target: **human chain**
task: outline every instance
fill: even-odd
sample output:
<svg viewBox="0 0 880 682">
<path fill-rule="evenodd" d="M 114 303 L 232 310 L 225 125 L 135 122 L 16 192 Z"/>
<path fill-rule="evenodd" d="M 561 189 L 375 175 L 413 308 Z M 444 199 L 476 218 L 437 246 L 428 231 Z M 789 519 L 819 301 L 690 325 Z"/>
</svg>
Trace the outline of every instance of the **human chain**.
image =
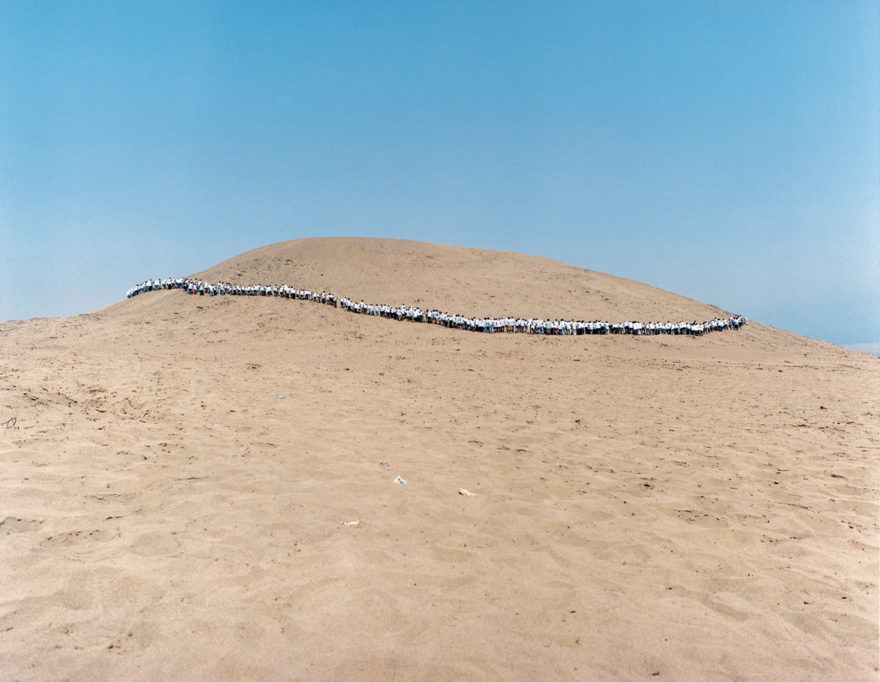
<svg viewBox="0 0 880 682">
<path fill-rule="evenodd" d="M 167 278 L 159 280 L 148 280 L 128 290 L 126 297 L 130 298 L 149 291 L 180 289 L 191 295 L 206 295 L 267 296 L 311 301 L 329 305 L 355 313 L 406 321 L 436 324 L 444 327 L 484 333 L 518 333 L 552 335 L 599 335 L 614 334 L 637 335 L 677 335 L 702 336 L 711 332 L 739 329 L 749 323 L 746 317 L 738 315 L 701 322 L 645 322 L 632 321 L 613 323 L 603 321 L 526 319 L 513 317 L 498 318 L 468 317 L 403 305 L 397 307 L 359 302 L 322 291 L 301 290 L 285 285 L 241 285 L 224 282 L 209 284 L 198 279 L 180 278 Z"/>
</svg>

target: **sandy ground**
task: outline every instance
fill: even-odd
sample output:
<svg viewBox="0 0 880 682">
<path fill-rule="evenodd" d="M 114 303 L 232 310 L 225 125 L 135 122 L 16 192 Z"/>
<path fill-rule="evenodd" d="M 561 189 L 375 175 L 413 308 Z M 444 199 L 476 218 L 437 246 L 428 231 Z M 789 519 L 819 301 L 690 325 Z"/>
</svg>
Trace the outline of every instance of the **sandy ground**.
<svg viewBox="0 0 880 682">
<path fill-rule="evenodd" d="M 190 296 L 174 291 L 147 294 L 86 316 L 0 324 L 0 673 L 4 679 L 757 679 L 878 680 L 878 408 L 880 360 L 760 325 L 704 337 L 540 337 L 477 334 L 348 314 L 317 304 L 276 299 Z M 300 264 L 286 283 L 310 276 L 338 294 L 393 304 L 450 300 L 448 312 L 503 314 L 548 303 L 548 313 L 611 319 L 708 319 L 715 309 L 640 285 L 527 257 L 386 242 L 317 240 L 269 247 L 217 267 L 211 277 L 281 283 L 288 258 Z M 562 283 L 574 281 L 571 296 L 552 296 Z"/>
</svg>

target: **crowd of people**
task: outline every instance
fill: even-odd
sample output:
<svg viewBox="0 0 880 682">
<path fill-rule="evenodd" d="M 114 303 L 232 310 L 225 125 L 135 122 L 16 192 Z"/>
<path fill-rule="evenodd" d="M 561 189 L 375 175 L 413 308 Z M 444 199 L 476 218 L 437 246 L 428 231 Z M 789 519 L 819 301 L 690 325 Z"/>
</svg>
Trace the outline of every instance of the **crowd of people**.
<svg viewBox="0 0 880 682">
<path fill-rule="evenodd" d="M 159 280 L 148 280 L 128 290 L 126 297 L 130 298 L 149 291 L 180 289 L 191 295 L 205 295 L 268 296 L 317 302 L 355 313 L 406 321 L 435 324 L 445 327 L 484 333 L 518 333 L 552 335 L 598 335 L 615 334 L 638 335 L 679 335 L 700 336 L 712 332 L 739 329 L 749 321 L 740 314 L 701 322 L 647 322 L 631 321 L 616 323 L 594 320 L 549 320 L 514 317 L 496 318 L 453 315 L 444 312 L 403 305 L 397 307 L 359 302 L 322 291 L 301 290 L 285 285 L 241 285 L 222 282 L 211 284 L 198 279 L 180 278 L 167 278 Z"/>
</svg>

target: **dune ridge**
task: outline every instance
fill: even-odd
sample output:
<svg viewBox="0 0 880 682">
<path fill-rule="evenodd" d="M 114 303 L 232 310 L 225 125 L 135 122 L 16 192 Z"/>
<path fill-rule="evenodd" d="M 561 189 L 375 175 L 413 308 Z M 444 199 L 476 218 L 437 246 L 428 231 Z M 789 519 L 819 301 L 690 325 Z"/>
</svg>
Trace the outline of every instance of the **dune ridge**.
<svg viewBox="0 0 880 682">
<path fill-rule="evenodd" d="M 326 306 L 279 305 L 272 298 L 204 297 L 159 290 L 82 316 L 0 323 L 0 671 L 9 679 L 377 679 L 798 679 L 875 680 L 878 675 L 878 418 L 880 359 L 754 323 L 737 332 L 696 337 L 587 336 L 563 344 L 535 335 L 458 334 L 432 325 L 389 324 L 367 315 L 342 315 Z M 500 290 L 522 311 L 577 316 L 589 305 L 599 318 L 640 319 L 639 311 L 663 308 L 676 318 L 712 319 L 715 308 L 651 288 L 531 257 L 380 240 L 306 240 L 257 249 L 197 275 L 207 280 L 293 281 L 376 300 L 444 301 L 463 312 L 493 309 Z"/>
</svg>

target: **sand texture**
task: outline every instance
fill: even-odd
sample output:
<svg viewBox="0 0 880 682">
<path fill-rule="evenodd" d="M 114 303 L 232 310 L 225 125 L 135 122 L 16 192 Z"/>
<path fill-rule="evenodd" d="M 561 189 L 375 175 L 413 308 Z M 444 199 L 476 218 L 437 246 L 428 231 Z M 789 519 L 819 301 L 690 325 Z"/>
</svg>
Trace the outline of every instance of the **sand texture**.
<svg viewBox="0 0 880 682">
<path fill-rule="evenodd" d="M 204 297 L 171 291 L 148 293 L 89 315 L 0 323 L 0 679 L 73 679 L 701 679 L 877 680 L 878 676 L 878 515 L 880 360 L 758 324 L 701 338 L 487 335 L 345 313 L 319 304 L 270 298 Z M 712 319 L 718 309 L 643 285 L 529 256 L 394 241 L 341 239 L 288 242 L 245 254 L 199 275 L 214 280 L 308 286 L 376 303 L 420 305 L 463 314 L 559 316 L 615 320 Z"/>
</svg>

